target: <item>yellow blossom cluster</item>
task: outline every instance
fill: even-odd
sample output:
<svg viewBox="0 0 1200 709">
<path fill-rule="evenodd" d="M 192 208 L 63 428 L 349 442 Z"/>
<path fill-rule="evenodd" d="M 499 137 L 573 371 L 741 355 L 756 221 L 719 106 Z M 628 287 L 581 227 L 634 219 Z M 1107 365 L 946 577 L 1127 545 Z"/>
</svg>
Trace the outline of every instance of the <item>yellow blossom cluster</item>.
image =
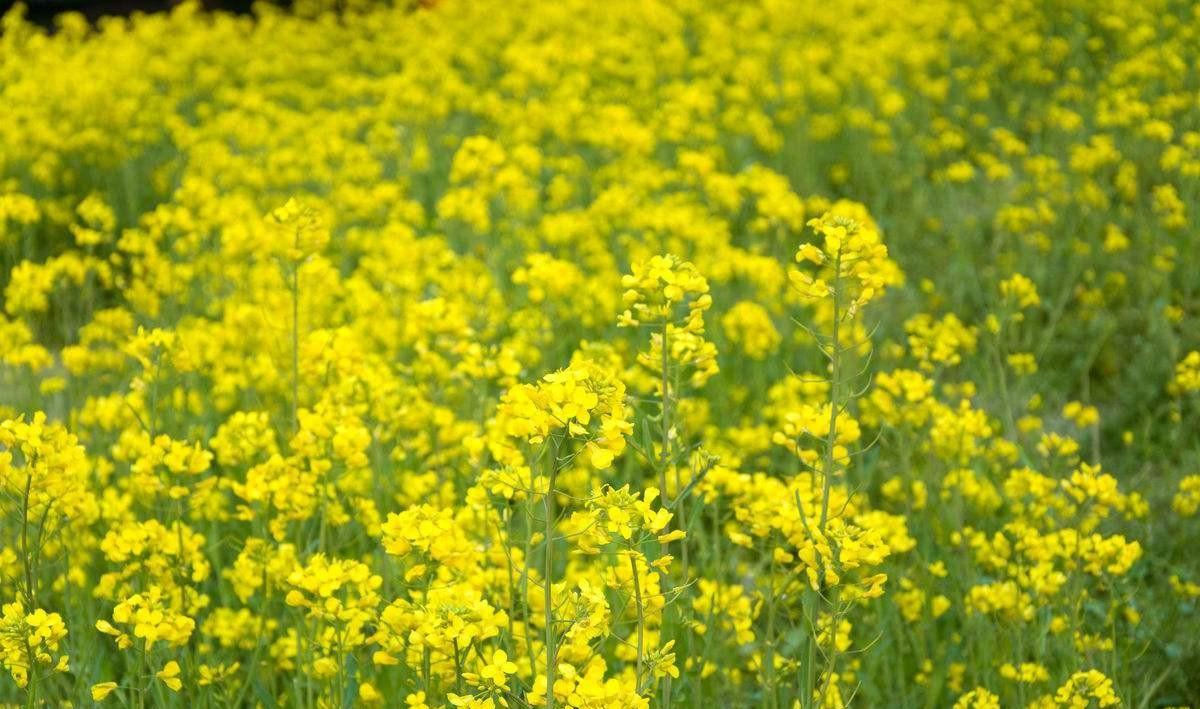
<svg viewBox="0 0 1200 709">
<path fill-rule="evenodd" d="M 163 12 L 96 19 L 16 4 L 0 21 L 0 705 L 43 706 L 552 709 L 939 707 L 1020 708 L 1200 705 L 1200 571 L 1193 553 L 1200 541 L 1200 291 L 1193 262 L 1200 245 L 1200 10 L 1186 0 L 939 0 L 514 2 L 317 0 L 255 4 L 238 15 L 190 0 Z"/>
</svg>

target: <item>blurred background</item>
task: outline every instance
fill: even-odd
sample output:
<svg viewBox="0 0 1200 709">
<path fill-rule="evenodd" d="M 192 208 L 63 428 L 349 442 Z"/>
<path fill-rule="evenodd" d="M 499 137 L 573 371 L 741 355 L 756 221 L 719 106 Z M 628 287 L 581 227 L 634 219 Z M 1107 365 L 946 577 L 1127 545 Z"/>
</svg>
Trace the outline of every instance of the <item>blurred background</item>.
<svg viewBox="0 0 1200 709">
<path fill-rule="evenodd" d="M 178 4 L 182 0 L 22 0 L 27 8 L 27 18 L 39 24 L 49 25 L 56 14 L 71 11 L 82 13 L 91 20 L 108 15 L 127 15 L 137 11 L 150 12 L 166 10 Z M 200 0 L 200 4 L 206 8 L 214 10 L 218 9 L 235 12 L 249 12 L 253 0 Z M 17 2 L 14 0 L 0 0 L 0 15 L 7 11 Z M 276 4 L 291 4 L 285 0 Z"/>
</svg>

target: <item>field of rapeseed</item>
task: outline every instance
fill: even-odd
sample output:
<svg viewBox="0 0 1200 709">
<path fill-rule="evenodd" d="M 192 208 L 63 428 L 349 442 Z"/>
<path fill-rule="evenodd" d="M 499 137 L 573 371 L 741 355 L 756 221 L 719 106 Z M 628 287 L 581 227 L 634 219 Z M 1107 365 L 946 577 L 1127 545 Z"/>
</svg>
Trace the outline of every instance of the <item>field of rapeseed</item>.
<svg viewBox="0 0 1200 709">
<path fill-rule="evenodd" d="M 0 34 L 0 703 L 23 706 L 524 708 L 811 707 L 1169 707 L 1200 704 L 1200 10 L 1183 0 L 742 0 L 442 1 L 421 7 L 304 0 L 240 17 L 197 8 L 89 23 L 72 14 L 41 30 L 10 10 Z"/>
</svg>

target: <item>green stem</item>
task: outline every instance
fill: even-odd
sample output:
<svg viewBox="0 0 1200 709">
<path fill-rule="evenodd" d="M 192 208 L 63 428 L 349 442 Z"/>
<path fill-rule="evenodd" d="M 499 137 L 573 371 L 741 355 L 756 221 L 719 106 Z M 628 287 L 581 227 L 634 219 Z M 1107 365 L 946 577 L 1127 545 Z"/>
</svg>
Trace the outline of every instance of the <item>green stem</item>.
<svg viewBox="0 0 1200 709">
<path fill-rule="evenodd" d="M 834 465 L 834 448 L 836 441 L 838 408 L 840 404 L 839 394 L 841 370 L 840 319 L 840 278 L 833 289 L 833 309 L 832 342 L 830 347 L 831 371 L 829 402 L 830 410 L 827 437 L 824 450 L 822 503 L 821 514 L 818 527 L 822 535 L 826 528 Z M 840 250 L 835 263 L 835 273 L 840 275 L 841 257 Z"/>
<path fill-rule="evenodd" d="M 525 537 L 523 561 L 524 565 L 521 581 L 522 619 L 525 626 L 523 637 L 525 648 L 528 655 L 531 667 L 536 667 L 536 657 L 530 632 L 532 615 L 530 597 L 530 587 L 531 563 L 533 548 L 532 540 L 535 516 L 533 511 L 534 506 L 532 493 L 525 503 Z"/>
<path fill-rule="evenodd" d="M 636 663 L 637 669 L 635 687 L 640 688 L 643 671 L 644 636 L 644 610 L 637 561 L 635 552 L 631 549 L 629 555 L 637 614 L 637 632 Z"/>
<path fill-rule="evenodd" d="M 806 709 L 813 706 L 816 684 L 817 645 L 816 640 L 818 617 L 817 607 L 818 601 L 816 593 L 810 590 L 805 593 L 806 598 L 805 607 L 806 618 L 809 625 L 805 677 L 805 682 L 801 704 Z"/>
<path fill-rule="evenodd" d="M 32 475 L 30 472 L 27 477 L 23 492 L 21 512 L 21 548 L 23 565 L 25 577 L 25 585 L 24 594 L 31 613 L 37 606 L 37 597 L 34 572 L 33 568 L 34 560 L 29 548 L 28 528 L 29 511 L 32 487 Z M 29 460 L 27 469 L 32 470 L 35 461 Z"/>
<path fill-rule="evenodd" d="M 666 472 L 669 462 L 670 415 L 669 378 L 669 324 L 664 321 L 661 333 L 661 413 L 661 442 L 659 480 L 660 491 L 663 498 L 663 503 L 667 504 L 667 483 Z"/>
<path fill-rule="evenodd" d="M 763 705 L 768 709 L 775 706 L 776 700 L 776 685 L 774 669 L 775 655 L 775 618 L 776 614 L 774 581 L 775 575 L 775 563 L 772 559 L 766 598 L 767 608 L 767 624 L 765 636 L 765 650 L 763 658 L 764 694 Z"/>
<path fill-rule="evenodd" d="M 454 642 L 454 650 L 453 654 L 456 673 L 456 693 L 463 694 L 463 682 L 462 661 L 461 652 L 458 646 L 457 639 Z"/>
<path fill-rule="evenodd" d="M 834 451 L 836 443 L 838 410 L 840 405 L 841 371 L 841 358 L 843 351 L 840 340 L 841 300 L 841 253 L 839 249 L 834 265 L 835 281 L 832 293 L 832 327 L 829 354 L 830 363 L 829 412 L 828 429 L 823 452 L 821 513 L 818 523 L 818 532 L 823 539 L 827 525 L 835 464 Z M 808 632 L 806 685 L 803 689 L 802 706 L 811 707 L 815 704 L 814 694 L 816 689 L 817 637 L 820 598 L 818 594 L 810 594 L 807 612 L 809 624 Z M 824 562 L 822 562 L 821 581 L 824 585 Z"/>
<path fill-rule="evenodd" d="M 292 269 L 291 298 L 293 325 L 291 334 L 292 354 L 292 398 L 292 421 L 293 435 L 298 434 L 299 427 L 298 414 L 299 404 L 298 400 L 299 394 L 299 289 L 299 263 L 295 262 Z M 299 232 L 297 229 L 295 241 L 297 250 L 299 247 Z"/>
<path fill-rule="evenodd" d="M 27 679 L 26 706 L 27 709 L 32 709 L 38 705 L 37 698 L 37 677 L 35 663 L 35 654 L 32 646 L 26 638 L 26 658 L 28 675 Z"/>
<path fill-rule="evenodd" d="M 555 510 L 554 492 L 558 470 L 558 447 L 556 444 L 551 462 L 548 485 L 544 498 L 545 524 L 544 533 L 545 539 L 544 608 L 546 671 L 547 682 L 546 689 L 546 709 L 553 709 L 555 704 L 554 688 L 556 664 L 556 653 L 553 620 L 553 597 L 552 593 L 553 573 L 553 550 Z"/>
</svg>

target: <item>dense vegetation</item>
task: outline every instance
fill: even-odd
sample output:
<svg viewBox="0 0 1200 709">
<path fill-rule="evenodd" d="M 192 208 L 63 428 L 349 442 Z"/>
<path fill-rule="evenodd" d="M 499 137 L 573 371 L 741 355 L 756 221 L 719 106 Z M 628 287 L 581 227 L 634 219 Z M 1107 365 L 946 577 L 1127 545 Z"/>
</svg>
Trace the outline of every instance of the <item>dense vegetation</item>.
<svg viewBox="0 0 1200 709">
<path fill-rule="evenodd" d="M 1200 237 L 1200 9 L 1179 0 L 969 0 L 440 2 L 425 8 L 302 0 L 240 17 L 184 5 L 169 13 L 89 23 L 69 14 L 44 31 L 10 10 L 0 32 L 0 699 L 29 706 L 490 707 L 1036 707 L 1181 706 L 1200 701 L 1200 437 Z"/>
</svg>

